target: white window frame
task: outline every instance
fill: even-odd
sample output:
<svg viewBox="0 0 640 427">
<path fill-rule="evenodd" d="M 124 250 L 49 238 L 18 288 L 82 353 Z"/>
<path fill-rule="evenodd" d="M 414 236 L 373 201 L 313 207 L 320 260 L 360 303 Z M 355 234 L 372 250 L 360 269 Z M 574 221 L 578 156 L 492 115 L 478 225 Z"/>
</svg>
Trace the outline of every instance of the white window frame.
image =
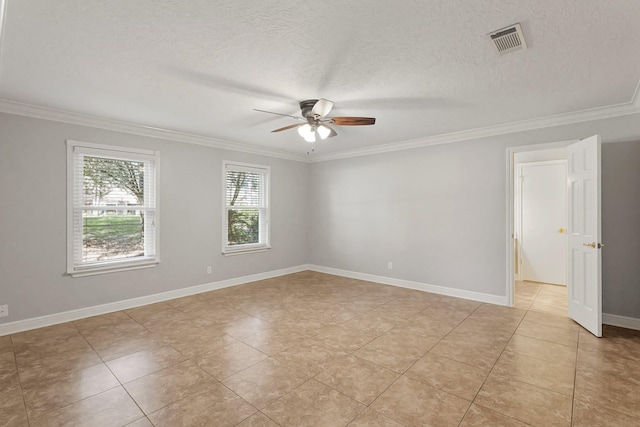
<svg viewBox="0 0 640 427">
<path fill-rule="evenodd" d="M 76 277 L 152 267 L 156 266 L 160 261 L 160 209 L 159 193 L 160 155 L 159 151 L 155 151 L 67 140 L 67 274 Z M 82 159 L 77 154 L 117 159 L 149 162 L 150 168 L 149 174 L 153 177 L 152 181 L 145 179 L 145 199 L 151 202 L 145 201 L 145 209 L 153 212 L 153 224 L 154 238 L 145 241 L 145 251 L 151 255 L 127 259 L 88 263 L 83 263 L 77 258 L 78 250 L 82 251 L 82 207 L 75 205 L 75 190 L 77 185 L 83 186 L 83 176 L 77 175 L 76 160 Z"/>
<path fill-rule="evenodd" d="M 265 251 L 271 249 L 270 242 L 270 166 L 243 163 L 224 160 L 222 170 L 222 253 L 225 255 L 235 255 L 248 253 Z M 236 245 L 228 245 L 228 209 L 226 196 L 227 192 L 226 184 L 227 171 L 242 171 L 254 173 L 259 173 L 264 175 L 264 196 L 263 194 L 264 205 L 258 208 L 264 217 L 259 222 L 265 226 L 260 227 L 259 234 L 259 243 Z"/>
</svg>

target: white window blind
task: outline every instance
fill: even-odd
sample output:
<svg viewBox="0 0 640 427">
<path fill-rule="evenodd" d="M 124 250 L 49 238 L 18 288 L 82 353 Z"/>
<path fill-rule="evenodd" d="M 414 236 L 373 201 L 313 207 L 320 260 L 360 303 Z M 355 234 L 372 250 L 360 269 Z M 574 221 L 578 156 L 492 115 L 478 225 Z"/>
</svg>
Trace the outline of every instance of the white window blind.
<svg viewBox="0 0 640 427">
<path fill-rule="evenodd" d="M 223 253 L 236 253 L 248 251 L 265 249 L 269 247 L 269 167 L 228 162 L 224 162 L 223 167 L 224 199 L 223 204 L 224 208 L 223 217 Z"/>
<path fill-rule="evenodd" d="M 155 152 L 68 141 L 68 161 L 69 211 L 67 272 L 72 275 L 81 275 L 154 265 L 159 261 L 158 245 L 157 172 L 159 165 L 159 154 Z"/>
</svg>

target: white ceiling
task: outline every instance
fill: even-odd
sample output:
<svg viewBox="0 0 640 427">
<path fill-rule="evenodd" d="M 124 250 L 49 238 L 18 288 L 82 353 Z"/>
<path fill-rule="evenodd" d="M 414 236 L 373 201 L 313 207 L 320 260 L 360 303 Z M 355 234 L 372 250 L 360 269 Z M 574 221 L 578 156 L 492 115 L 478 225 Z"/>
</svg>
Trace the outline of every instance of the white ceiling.
<svg viewBox="0 0 640 427">
<path fill-rule="evenodd" d="M 299 115 L 298 100 L 324 97 L 336 102 L 332 115 L 377 117 L 375 126 L 337 127 L 338 137 L 315 144 L 318 155 L 398 143 L 441 135 L 606 107 L 632 105 L 640 77 L 640 1 L 570 0 L 503 1 L 433 0 L 374 1 L 200 0 L 0 0 L 5 2 L 4 26 L 0 55 L 0 99 L 213 138 L 240 147 L 247 144 L 294 154 L 306 153 L 309 145 L 293 130 L 274 134 L 269 131 L 295 122 L 291 119 L 254 112 L 254 108 Z M 498 56 L 485 34 L 520 21 L 529 50 Z"/>
</svg>

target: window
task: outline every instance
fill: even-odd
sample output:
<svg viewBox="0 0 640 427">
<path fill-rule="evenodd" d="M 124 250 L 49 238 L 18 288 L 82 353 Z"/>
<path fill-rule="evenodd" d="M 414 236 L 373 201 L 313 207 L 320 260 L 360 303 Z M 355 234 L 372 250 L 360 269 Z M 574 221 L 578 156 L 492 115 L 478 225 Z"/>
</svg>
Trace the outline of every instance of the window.
<svg viewBox="0 0 640 427">
<path fill-rule="evenodd" d="M 269 178 L 270 168 L 266 166 L 259 166 L 228 162 L 223 162 L 223 205 L 224 209 L 223 216 L 223 253 L 228 254 L 269 249 Z"/>
<path fill-rule="evenodd" d="M 68 215 L 67 234 L 67 274 L 78 276 L 153 266 L 159 262 L 158 233 L 157 188 L 156 184 L 159 165 L 159 152 L 85 143 L 68 140 L 67 145 Z"/>
</svg>

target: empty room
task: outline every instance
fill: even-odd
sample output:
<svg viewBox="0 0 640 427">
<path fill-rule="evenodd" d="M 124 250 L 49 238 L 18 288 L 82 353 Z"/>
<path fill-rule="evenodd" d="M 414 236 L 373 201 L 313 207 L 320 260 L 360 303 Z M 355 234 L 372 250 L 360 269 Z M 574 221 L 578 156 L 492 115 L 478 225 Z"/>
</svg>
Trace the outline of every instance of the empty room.
<svg viewBox="0 0 640 427">
<path fill-rule="evenodd" d="M 0 0 L 0 426 L 268 426 L 636 426 L 640 417 L 640 17 L 640 1 L 517 0 L 298 1 Z"/>
</svg>

